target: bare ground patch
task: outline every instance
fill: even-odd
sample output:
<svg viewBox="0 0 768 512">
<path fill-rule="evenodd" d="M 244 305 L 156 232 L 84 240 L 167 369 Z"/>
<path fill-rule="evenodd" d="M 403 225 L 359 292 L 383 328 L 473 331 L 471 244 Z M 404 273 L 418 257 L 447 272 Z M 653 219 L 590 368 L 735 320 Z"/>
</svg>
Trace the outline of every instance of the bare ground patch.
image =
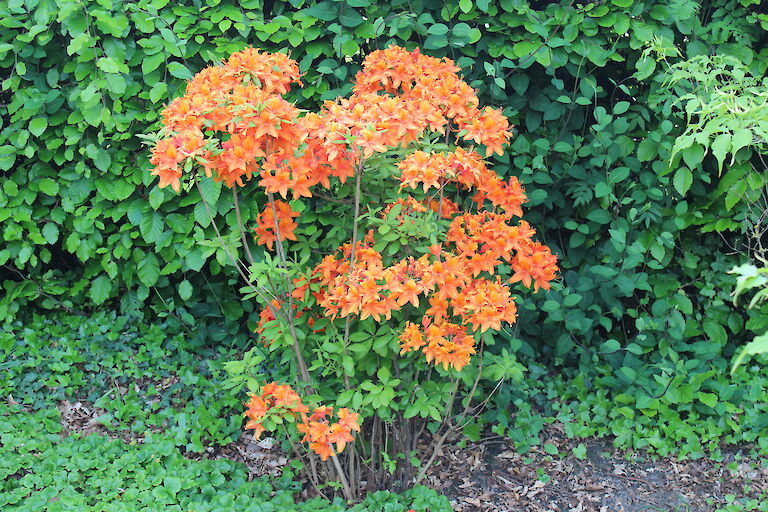
<svg viewBox="0 0 768 512">
<path fill-rule="evenodd" d="M 726 503 L 726 494 L 764 500 L 768 490 L 768 462 L 742 457 L 738 449 L 729 449 L 725 461 L 718 463 L 708 459 L 681 461 L 670 458 L 645 458 L 639 454 L 628 456 L 615 450 L 608 439 L 596 439 L 575 441 L 566 439 L 556 424 L 546 434 L 547 442 L 556 446 L 559 453 L 553 456 L 539 446 L 525 454 L 518 454 L 506 440 L 499 438 L 447 450 L 428 474 L 428 484 L 449 497 L 457 511 L 519 512 L 672 512 L 709 512 Z M 578 459 L 570 451 L 580 442 L 587 446 L 586 457 Z M 726 469 L 726 462 L 737 461 L 736 469 Z M 763 504 L 761 510 L 768 509 L 767 499 Z"/>
</svg>

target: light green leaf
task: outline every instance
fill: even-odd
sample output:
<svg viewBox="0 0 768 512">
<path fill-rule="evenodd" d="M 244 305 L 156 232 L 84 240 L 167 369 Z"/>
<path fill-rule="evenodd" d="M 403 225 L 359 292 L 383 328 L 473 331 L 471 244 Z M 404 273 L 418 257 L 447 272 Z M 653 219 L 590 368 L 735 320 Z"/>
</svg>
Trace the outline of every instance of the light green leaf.
<svg viewBox="0 0 768 512">
<path fill-rule="evenodd" d="M 752 355 L 768 353 L 768 333 L 766 333 L 757 337 L 752 341 L 746 344 L 744 348 L 734 361 L 731 373 L 732 375 L 742 363 L 746 357 Z"/>
<path fill-rule="evenodd" d="M 753 134 L 751 130 L 744 128 L 738 129 L 733 132 L 731 143 L 732 145 L 731 151 L 732 155 L 731 163 L 733 164 L 735 159 L 736 154 L 741 148 L 750 146 L 753 142 Z"/>
<path fill-rule="evenodd" d="M 98 67 L 107 73 L 119 73 L 120 71 L 119 67 L 119 63 L 110 57 L 105 57 L 98 59 L 97 64 Z"/>
<path fill-rule="evenodd" d="M 47 118 L 42 117 L 38 117 L 29 122 L 29 132 L 33 135 L 37 137 L 41 135 L 45 131 L 48 126 Z"/>
<path fill-rule="evenodd" d="M 722 133 L 717 136 L 712 143 L 711 146 L 712 151 L 718 162 L 718 174 L 722 173 L 722 168 L 725 157 L 731 148 L 731 139 L 732 137 L 730 133 Z"/>
<path fill-rule="evenodd" d="M 59 234 L 59 230 L 57 225 L 53 222 L 49 222 L 45 224 L 42 230 L 42 234 L 46 241 L 50 244 L 54 244 L 58 240 Z"/>
<path fill-rule="evenodd" d="M 137 274 L 139 279 L 144 286 L 150 287 L 155 285 L 160 275 L 160 269 L 158 260 L 155 255 L 150 253 L 145 255 L 143 260 L 139 264 L 137 268 Z"/>
<path fill-rule="evenodd" d="M 59 186 L 57 182 L 51 178 L 42 178 L 38 183 L 39 190 L 46 194 L 50 196 L 55 196 L 59 190 Z"/>
<path fill-rule="evenodd" d="M 710 393 L 702 392 L 698 392 L 697 397 L 701 402 L 710 407 L 715 407 L 718 401 L 717 395 Z"/>
<path fill-rule="evenodd" d="M 687 192 L 690 188 L 692 184 L 693 180 L 693 175 L 690 169 L 686 167 L 682 167 L 677 170 L 673 178 L 673 184 L 678 193 L 682 196 L 685 196 Z"/>
<path fill-rule="evenodd" d="M 177 78 L 185 80 L 189 80 L 193 78 L 193 76 L 189 69 L 181 63 L 177 62 L 170 62 L 167 67 L 169 73 L 173 76 Z"/>
<path fill-rule="evenodd" d="M 178 290 L 179 295 L 182 300 L 186 301 L 191 297 L 193 290 L 191 283 L 187 280 L 183 280 L 179 285 Z"/>
<path fill-rule="evenodd" d="M 101 275 L 92 282 L 89 292 L 89 296 L 95 304 L 101 304 L 108 298 L 112 290 L 112 281 L 107 276 Z"/>
</svg>

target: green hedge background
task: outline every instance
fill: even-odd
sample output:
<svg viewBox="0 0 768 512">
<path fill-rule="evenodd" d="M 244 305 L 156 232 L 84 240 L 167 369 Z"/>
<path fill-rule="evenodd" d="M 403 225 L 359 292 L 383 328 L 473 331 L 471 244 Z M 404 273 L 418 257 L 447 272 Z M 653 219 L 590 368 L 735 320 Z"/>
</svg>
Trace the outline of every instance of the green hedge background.
<svg viewBox="0 0 768 512">
<path fill-rule="evenodd" d="M 768 60 L 765 6 L 752 0 L 556 2 L 470 0 L 424 1 L 327 0 L 323 1 L 11 0 L 0 4 L 0 283 L 0 319 L 10 319 L 31 305 L 86 310 L 106 304 L 138 317 L 169 316 L 192 327 L 200 343 L 215 342 L 246 334 L 255 314 L 250 304 L 240 302 L 235 273 L 226 267 L 226 254 L 209 242 L 216 236 L 196 191 L 179 196 L 157 188 L 148 171 L 148 152 L 137 135 L 156 130 L 160 111 L 196 72 L 251 44 L 268 51 L 288 51 L 300 64 L 305 86 L 293 92 L 292 100 L 305 109 L 347 92 L 366 52 L 396 44 L 455 59 L 485 104 L 502 106 L 517 126 L 511 148 L 494 162 L 500 174 L 519 175 L 530 197 L 526 217 L 562 260 L 562 282 L 551 291 L 522 300 L 520 321 L 504 334 L 523 356 L 534 357 L 575 373 L 588 366 L 594 373 L 594 385 L 608 389 L 632 408 L 651 412 L 670 404 L 691 414 L 728 414 L 728 398 L 743 391 L 715 376 L 725 374 L 735 348 L 768 326 L 765 313 L 734 308 L 728 296 L 733 284 L 726 272 L 752 255 L 742 247 L 755 220 L 749 199 L 763 190 L 765 171 L 757 144 L 736 145 L 721 174 L 706 141 L 695 143 L 670 167 L 672 144 L 686 129 L 686 117 L 674 102 L 686 89 L 662 87 L 670 65 L 701 55 L 733 56 L 755 77 L 764 77 Z M 210 184 L 202 191 L 216 208 L 218 222 L 235 225 L 227 190 Z M 768 412 L 760 410 L 753 422 L 768 424 Z"/>
</svg>

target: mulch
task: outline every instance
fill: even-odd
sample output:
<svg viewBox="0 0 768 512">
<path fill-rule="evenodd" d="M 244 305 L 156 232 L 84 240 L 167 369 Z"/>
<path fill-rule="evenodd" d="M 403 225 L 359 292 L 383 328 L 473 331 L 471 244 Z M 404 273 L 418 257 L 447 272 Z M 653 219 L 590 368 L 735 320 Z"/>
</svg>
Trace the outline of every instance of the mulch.
<svg viewBox="0 0 768 512">
<path fill-rule="evenodd" d="M 768 461 L 748 458 L 738 447 L 724 449 L 725 460 L 719 463 L 707 458 L 684 461 L 638 453 L 630 454 L 613 449 L 610 439 L 569 440 L 563 435 L 561 426 L 555 423 L 542 433 L 546 442 L 557 446 L 558 455 L 548 454 L 541 445 L 524 454 L 517 452 L 506 439 L 498 438 L 469 444 L 461 449 L 453 448 L 443 453 L 429 474 L 427 484 L 448 496 L 457 512 L 643 512 L 660 511 L 711 512 L 726 503 L 726 495 L 762 500 L 759 510 L 768 510 Z M 586 443 L 586 457 L 578 460 L 570 450 L 579 443 Z M 726 464 L 736 461 L 735 470 L 727 469 Z"/>
</svg>

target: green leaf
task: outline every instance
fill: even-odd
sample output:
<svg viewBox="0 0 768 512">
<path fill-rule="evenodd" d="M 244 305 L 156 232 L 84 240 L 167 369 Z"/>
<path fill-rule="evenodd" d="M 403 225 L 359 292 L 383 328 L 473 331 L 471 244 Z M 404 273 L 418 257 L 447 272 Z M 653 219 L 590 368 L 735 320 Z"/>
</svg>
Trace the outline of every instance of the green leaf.
<svg viewBox="0 0 768 512">
<path fill-rule="evenodd" d="M 54 179 L 50 178 L 42 178 L 38 183 L 39 190 L 46 194 L 50 196 L 54 196 L 58 193 L 59 189 L 59 185 Z"/>
<path fill-rule="evenodd" d="M 432 25 L 427 29 L 427 35 L 434 35 L 439 36 L 448 34 L 449 28 L 444 24 L 440 23 L 436 23 Z"/>
<path fill-rule="evenodd" d="M 303 39 L 303 32 L 296 30 L 292 30 L 288 37 L 288 41 L 292 47 L 298 47 L 302 43 Z"/>
<path fill-rule="evenodd" d="M 153 85 L 148 94 L 150 101 L 157 104 L 160 100 L 165 98 L 167 91 L 167 84 L 164 82 L 158 82 Z"/>
<path fill-rule="evenodd" d="M 156 211 L 164 201 L 164 189 L 160 189 L 159 187 L 152 187 L 149 194 L 148 200 L 151 207 Z"/>
<path fill-rule="evenodd" d="M 177 477 L 167 476 L 164 479 L 164 486 L 169 490 L 171 494 L 175 496 L 181 489 L 181 479 Z"/>
<path fill-rule="evenodd" d="M 462 22 L 455 24 L 451 31 L 451 41 L 452 45 L 461 47 L 476 42 L 479 37 L 479 30 L 472 28 L 467 23 Z"/>
<path fill-rule="evenodd" d="M 718 164 L 718 174 L 722 173 L 722 168 L 725 157 L 731 148 L 731 141 L 732 137 L 730 133 L 722 133 L 715 138 L 711 145 L 712 153 L 716 157 Z"/>
<path fill-rule="evenodd" d="M 331 1 L 323 1 L 315 4 L 310 7 L 306 8 L 303 12 L 308 15 L 317 19 L 325 21 L 332 21 L 337 19 L 339 15 L 339 9 L 335 3 Z"/>
<path fill-rule="evenodd" d="M 558 455 L 558 451 L 557 446 L 551 443 L 545 443 L 543 447 L 544 447 L 544 451 L 548 454 L 553 455 Z"/>
<path fill-rule="evenodd" d="M 215 210 L 211 208 L 210 214 L 204 203 L 202 201 L 194 205 L 195 206 L 193 210 L 194 217 L 198 224 L 203 227 L 208 227 L 211 223 L 211 215 L 216 216 Z"/>
<path fill-rule="evenodd" d="M 620 101 L 615 104 L 613 111 L 614 115 L 619 115 L 624 113 L 629 109 L 630 105 L 630 103 L 626 101 Z"/>
<path fill-rule="evenodd" d="M 185 80 L 189 80 L 193 78 L 192 74 L 186 66 L 181 63 L 177 62 L 170 62 L 167 67 L 169 73 L 173 76 L 180 79 Z"/>
<path fill-rule="evenodd" d="M 638 60 L 636 66 L 637 72 L 633 76 L 638 80 L 644 80 L 652 75 L 656 68 L 656 62 L 652 57 L 645 56 Z"/>
<path fill-rule="evenodd" d="M 612 220 L 612 216 L 610 212 L 606 210 L 600 209 L 596 209 L 587 214 L 587 218 L 588 220 L 602 224 L 608 224 Z"/>
<path fill-rule="evenodd" d="M 222 188 L 222 183 L 214 181 L 213 179 L 202 179 L 199 183 L 201 194 L 201 196 L 213 211 L 215 211 L 215 206 L 221 194 Z"/>
<path fill-rule="evenodd" d="M 192 296 L 193 288 L 191 284 L 188 280 L 184 280 L 179 284 L 178 291 L 179 295 L 182 300 L 186 301 Z"/>
<path fill-rule="evenodd" d="M 690 169 L 696 169 L 703 160 L 705 155 L 705 151 L 704 147 L 700 144 L 696 143 L 692 143 L 691 145 L 685 148 L 682 152 L 683 159 L 686 165 Z"/>
<path fill-rule="evenodd" d="M 429 35 L 426 39 L 424 43 L 424 48 L 430 50 L 434 50 L 443 48 L 448 45 L 448 40 L 446 35 Z"/>
<path fill-rule="evenodd" d="M 148 74 L 156 69 L 166 60 L 166 56 L 165 52 L 160 52 L 153 55 L 146 56 L 143 58 L 141 68 L 144 75 Z"/>
<path fill-rule="evenodd" d="M 629 367 L 625 366 L 619 368 L 619 373 L 626 378 L 629 382 L 633 382 L 636 380 L 637 376 L 637 372 L 633 369 Z"/>
<path fill-rule="evenodd" d="M 411 404 L 407 406 L 403 414 L 404 418 L 408 419 L 413 417 L 420 413 L 421 409 L 419 402 L 414 404 Z"/>
<path fill-rule="evenodd" d="M 59 229 L 57 225 L 53 222 L 49 222 L 45 224 L 42 230 L 42 234 L 46 241 L 50 244 L 54 244 L 58 240 L 59 234 Z"/>
<path fill-rule="evenodd" d="M 108 298 L 112 290 L 112 281 L 106 275 L 101 275 L 92 282 L 89 292 L 89 296 L 95 304 L 101 304 Z"/>
<path fill-rule="evenodd" d="M 741 352 L 734 361 L 731 371 L 732 375 L 741 364 L 747 356 L 752 355 L 768 353 L 768 333 L 755 337 L 754 340 L 746 344 Z"/>
<path fill-rule="evenodd" d="M 732 146 L 731 150 L 732 154 L 732 163 L 733 163 L 736 153 L 742 148 L 752 145 L 753 141 L 753 134 L 751 130 L 744 128 L 738 129 L 733 132 L 731 142 Z"/>
<path fill-rule="evenodd" d="M 126 87 L 126 80 L 122 75 L 118 74 L 107 74 L 106 79 L 109 90 L 113 93 L 118 95 L 122 95 L 125 91 Z"/>
<path fill-rule="evenodd" d="M 637 153 L 637 158 L 642 162 L 646 161 L 650 161 L 654 159 L 657 153 L 657 144 L 653 140 L 649 139 L 645 139 L 638 144 Z"/>
<path fill-rule="evenodd" d="M 188 269 L 196 272 L 200 271 L 205 263 L 206 258 L 198 247 L 189 252 L 185 258 L 185 265 Z"/>
<path fill-rule="evenodd" d="M 120 71 L 119 67 L 119 63 L 110 57 L 104 57 L 97 60 L 97 66 L 101 69 L 107 73 L 119 73 Z"/>
<path fill-rule="evenodd" d="M 518 95 L 524 95 L 528 88 L 530 80 L 528 76 L 524 74 L 519 73 L 512 76 L 509 80 L 510 84 L 514 90 Z"/>
<path fill-rule="evenodd" d="M 152 212 L 152 214 L 144 217 L 141 221 L 140 226 L 140 230 L 143 237 L 148 243 L 153 243 L 157 241 L 164 229 L 164 223 L 161 215 L 156 212 Z"/>
<path fill-rule="evenodd" d="M 673 178 L 673 183 L 674 187 L 681 196 L 685 196 L 687 192 L 690 188 L 692 184 L 693 180 L 693 175 L 690 169 L 686 167 L 680 167 L 676 172 Z"/>
<path fill-rule="evenodd" d="M 717 395 L 711 393 L 697 392 L 697 397 L 701 402 L 710 407 L 715 407 L 718 401 Z"/>
<path fill-rule="evenodd" d="M 29 130 L 32 135 L 38 137 L 45 131 L 48 126 L 48 122 L 47 118 L 42 117 L 38 117 L 33 119 L 29 124 Z"/>
<path fill-rule="evenodd" d="M 542 43 L 540 42 L 526 41 L 522 41 L 515 44 L 513 48 L 513 53 L 518 57 L 523 57 L 528 55 L 537 50 L 541 47 Z"/>
<path fill-rule="evenodd" d="M 362 24 L 365 20 L 363 16 L 355 10 L 351 9 L 345 9 L 339 18 L 339 22 L 340 22 L 342 26 L 347 27 L 353 28 L 358 26 Z"/>
<path fill-rule="evenodd" d="M 93 161 L 97 168 L 103 172 L 109 171 L 112 160 L 110 152 L 103 148 L 99 148 L 92 144 L 89 144 L 86 148 L 86 153 Z"/>
<path fill-rule="evenodd" d="M 154 254 L 150 253 L 145 255 L 141 262 L 138 264 L 137 271 L 138 278 L 145 287 L 153 287 L 157 282 L 160 275 L 160 269 L 157 257 Z"/>
</svg>

